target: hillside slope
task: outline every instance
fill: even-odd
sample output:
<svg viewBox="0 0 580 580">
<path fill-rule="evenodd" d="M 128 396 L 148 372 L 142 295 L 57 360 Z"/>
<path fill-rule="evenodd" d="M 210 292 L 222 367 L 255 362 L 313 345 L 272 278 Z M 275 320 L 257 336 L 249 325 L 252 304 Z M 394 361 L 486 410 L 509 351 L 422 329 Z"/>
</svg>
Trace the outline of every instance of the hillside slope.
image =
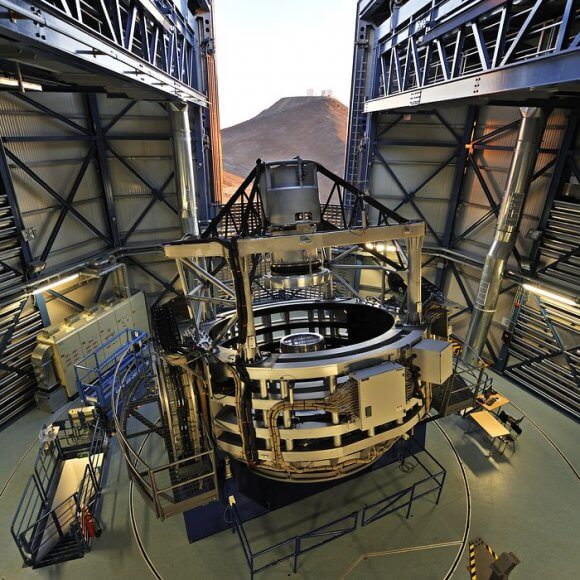
<svg viewBox="0 0 580 580">
<path fill-rule="evenodd" d="M 222 138 L 224 173 L 224 192 L 227 198 L 251 170 L 258 158 L 268 161 L 288 159 L 298 155 L 304 159 L 315 160 L 339 175 L 343 174 L 348 115 L 347 107 L 335 99 L 327 97 L 288 97 L 281 99 L 256 116 L 244 122 L 222 130 Z"/>
</svg>

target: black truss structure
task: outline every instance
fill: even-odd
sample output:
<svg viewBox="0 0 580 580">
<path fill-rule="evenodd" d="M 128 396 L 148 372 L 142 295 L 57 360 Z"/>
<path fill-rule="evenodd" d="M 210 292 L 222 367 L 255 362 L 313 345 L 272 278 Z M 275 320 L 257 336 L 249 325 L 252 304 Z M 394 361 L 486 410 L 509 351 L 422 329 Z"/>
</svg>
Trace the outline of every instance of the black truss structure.
<svg viewBox="0 0 580 580">
<path fill-rule="evenodd" d="M 361 225 L 365 218 L 367 225 L 388 225 L 394 222 L 400 224 L 409 221 L 399 215 L 339 176 L 333 173 L 317 162 L 310 162 L 315 164 L 318 175 L 328 179 L 332 185 L 327 198 L 322 204 L 321 221 L 322 231 L 337 229 L 346 229 Z M 266 165 L 258 159 L 256 165 L 229 200 L 218 212 L 201 235 L 202 240 L 213 237 L 237 237 L 260 236 L 265 234 L 269 225 L 264 214 L 259 193 L 260 178 Z M 362 208 L 366 204 L 374 211 L 365 213 Z M 348 203 L 347 198 L 354 200 Z M 370 223 L 374 219 L 377 223 Z"/>
</svg>

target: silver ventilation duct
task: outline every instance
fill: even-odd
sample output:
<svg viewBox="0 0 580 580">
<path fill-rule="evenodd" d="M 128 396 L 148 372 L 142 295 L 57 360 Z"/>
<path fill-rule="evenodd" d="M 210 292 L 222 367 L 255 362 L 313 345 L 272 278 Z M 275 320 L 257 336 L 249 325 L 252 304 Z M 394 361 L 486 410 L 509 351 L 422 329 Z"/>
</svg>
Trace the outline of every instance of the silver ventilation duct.
<svg viewBox="0 0 580 580">
<path fill-rule="evenodd" d="M 181 214 L 182 229 L 184 234 L 189 234 L 193 236 L 199 236 L 196 193 L 194 173 L 194 160 L 187 103 L 169 103 L 170 116 L 172 129 L 172 140 L 175 162 L 175 180 Z"/>
<path fill-rule="evenodd" d="M 516 240 L 525 200 L 531 181 L 546 120 L 542 109 L 528 107 L 520 109 L 522 117 L 517 141 L 508 175 L 506 190 L 501 203 L 494 239 L 487 254 L 466 340 L 467 348 L 464 355 L 466 362 L 473 362 L 482 352 L 496 308 L 505 267 Z"/>
</svg>

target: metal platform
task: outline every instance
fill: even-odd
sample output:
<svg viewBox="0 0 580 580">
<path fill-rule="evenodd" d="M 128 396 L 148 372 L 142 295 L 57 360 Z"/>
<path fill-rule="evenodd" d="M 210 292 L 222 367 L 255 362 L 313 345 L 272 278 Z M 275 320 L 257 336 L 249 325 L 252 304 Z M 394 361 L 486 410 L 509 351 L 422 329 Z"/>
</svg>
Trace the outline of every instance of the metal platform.
<svg viewBox="0 0 580 580">
<path fill-rule="evenodd" d="M 136 98 L 161 99 L 177 99 L 207 106 L 207 98 L 199 71 L 201 46 L 206 38 L 206 25 L 197 23 L 197 16 L 180 2 L 165 0 L 159 2 L 115 0 L 111 2 L 81 3 L 70 0 L 57 1 L 45 0 L 1 0 L 0 6 L 5 12 L 0 22 L 2 57 L 6 62 L 17 56 L 23 73 L 50 84 L 103 89 L 112 94 L 122 94 Z M 207 2 L 192 2 L 192 10 L 206 11 L 209 19 Z"/>
<path fill-rule="evenodd" d="M 577 8 L 572 0 L 551 2 L 540 0 L 516 2 L 482 0 L 476 1 L 447 0 L 436 3 L 419 0 L 412 0 L 395 9 L 388 19 L 379 25 L 374 32 L 374 80 L 370 97 L 364 109 L 368 112 L 436 103 L 447 100 L 494 98 L 510 100 L 518 104 L 536 98 L 555 97 L 560 91 L 565 99 L 570 83 L 578 90 L 578 67 L 580 61 Z"/>
</svg>

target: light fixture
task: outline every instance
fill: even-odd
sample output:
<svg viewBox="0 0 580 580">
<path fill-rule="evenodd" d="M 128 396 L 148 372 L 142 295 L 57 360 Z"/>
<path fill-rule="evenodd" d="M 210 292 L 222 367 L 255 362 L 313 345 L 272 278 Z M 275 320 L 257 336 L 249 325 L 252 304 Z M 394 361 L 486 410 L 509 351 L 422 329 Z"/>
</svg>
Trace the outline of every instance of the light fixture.
<svg viewBox="0 0 580 580">
<path fill-rule="evenodd" d="M 385 250 L 385 245 L 381 243 L 380 243 L 376 245 L 376 250 L 379 252 L 384 252 Z"/>
<path fill-rule="evenodd" d="M 43 90 L 41 85 L 37 83 L 33 83 L 28 81 L 20 81 L 15 78 L 0 76 L 0 86 L 4 86 L 13 87 L 25 90 L 37 91 L 41 91 Z"/>
<path fill-rule="evenodd" d="M 529 291 L 534 294 L 553 300 L 557 302 L 572 306 L 576 306 L 577 304 L 575 300 L 547 290 L 531 284 L 523 284 L 523 288 Z"/>
<path fill-rule="evenodd" d="M 372 243 L 366 243 L 365 246 L 365 248 L 369 250 L 373 250 L 374 248 L 374 244 Z"/>
<path fill-rule="evenodd" d="M 56 280 L 33 290 L 33 294 L 36 295 L 48 291 L 61 285 L 72 281 L 77 279 L 81 275 L 78 273 L 76 273 Z"/>
</svg>

